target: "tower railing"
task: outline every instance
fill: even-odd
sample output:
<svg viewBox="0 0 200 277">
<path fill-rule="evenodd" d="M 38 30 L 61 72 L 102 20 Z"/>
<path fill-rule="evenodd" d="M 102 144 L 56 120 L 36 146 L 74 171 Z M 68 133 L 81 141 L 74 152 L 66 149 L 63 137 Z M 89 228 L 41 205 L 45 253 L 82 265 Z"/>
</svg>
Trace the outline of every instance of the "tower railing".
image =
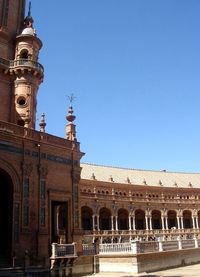
<svg viewBox="0 0 200 277">
<path fill-rule="evenodd" d="M 13 68 L 11 67 L 25 66 L 35 68 L 38 70 L 44 71 L 44 70 L 43 66 L 39 63 L 35 61 L 28 59 L 19 59 L 11 61 L 10 62 L 10 67 Z"/>
</svg>

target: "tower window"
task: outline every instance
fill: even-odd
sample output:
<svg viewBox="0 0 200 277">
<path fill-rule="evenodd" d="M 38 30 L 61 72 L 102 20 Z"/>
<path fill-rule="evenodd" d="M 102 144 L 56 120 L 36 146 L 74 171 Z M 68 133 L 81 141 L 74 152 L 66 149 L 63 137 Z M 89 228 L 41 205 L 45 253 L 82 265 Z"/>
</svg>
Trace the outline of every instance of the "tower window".
<svg viewBox="0 0 200 277">
<path fill-rule="evenodd" d="M 28 51 L 26 50 L 22 50 L 20 54 L 20 59 L 28 59 Z"/>
<path fill-rule="evenodd" d="M 17 100 L 17 104 L 21 105 L 19 106 L 24 106 L 26 104 L 26 100 L 25 97 L 19 97 Z"/>
</svg>

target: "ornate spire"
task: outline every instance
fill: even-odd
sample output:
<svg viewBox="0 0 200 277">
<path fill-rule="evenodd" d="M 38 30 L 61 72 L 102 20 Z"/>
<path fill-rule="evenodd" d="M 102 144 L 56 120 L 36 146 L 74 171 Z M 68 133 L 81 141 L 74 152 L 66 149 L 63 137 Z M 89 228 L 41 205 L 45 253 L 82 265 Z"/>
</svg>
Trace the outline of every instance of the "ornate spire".
<svg viewBox="0 0 200 277">
<path fill-rule="evenodd" d="M 29 1 L 29 5 L 28 16 L 31 16 L 31 1 Z"/>
<path fill-rule="evenodd" d="M 72 122 L 74 121 L 76 117 L 73 113 L 72 102 L 74 99 L 73 93 L 70 97 L 69 95 L 69 101 L 70 103 L 67 116 L 66 117 L 67 121 L 68 119 L 68 124 L 66 126 L 66 137 L 67 139 L 72 141 L 76 141 L 76 127 L 74 123 Z"/>
<path fill-rule="evenodd" d="M 46 124 L 45 119 L 45 115 L 46 114 L 42 113 L 39 125 L 40 127 L 40 132 L 44 132 L 45 134 L 45 128 Z"/>
<path fill-rule="evenodd" d="M 33 27 L 33 23 L 34 21 L 31 15 L 31 1 L 29 1 L 29 3 L 28 16 L 25 18 L 24 23 L 25 27 L 31 27 L 32 28 Z"/>
</svg>

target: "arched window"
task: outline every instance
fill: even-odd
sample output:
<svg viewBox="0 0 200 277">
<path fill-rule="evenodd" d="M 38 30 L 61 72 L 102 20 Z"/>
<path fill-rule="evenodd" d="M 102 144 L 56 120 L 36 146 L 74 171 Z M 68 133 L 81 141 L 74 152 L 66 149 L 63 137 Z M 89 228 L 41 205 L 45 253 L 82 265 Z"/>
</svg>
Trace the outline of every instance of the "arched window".
<svg viewBox="0 0 200 277">
<path fill-rule="evenodd" d="M 109 209 L 105 208 L 101 208 L 100 211 L 99 215 L 100 230 L 111 230 L 111 213 Z"/>
<path fill-rule="evenodd" d="M 128 230 L 128 211 L 124 209 L 119 209 L 118 214 L 118 226 L 119 230 Z"/>
<path fill-rule="evenodd" d="M 153 210 L 152 213 L 152 225 L 153 229 L 161 229 L 162 224 L 161 223 L 161 212 L 157 210 Z"/>
<path fill-rule="evenodd" d="M 184 228 L 192 228 L 192 218 L 191 211 L 187 210 L 183 211 L 183 222 Z"/>
<path fill-rule="evenodd" d="M 20 59 L 24 59 L 24 60 L 28 59 L 28 50 L 27 49 L 23 49 L 20 53 Z"/>
<path fill-rule="evenodd" d="M 139 230 L 144 230 L 145 228 L 145 212 L 142 210 L 139 209 L 135 211 L 135 217 L 136 229 Z"/>
<path fill-rule="evenodd" d="M 176 211 L 170 210 L 169 210 L 167 214 L 168 218 L 168 228 L 170 229 L 174 227 L 178 228 L 177 227 L 177 220 L 176 216 L 177 218 Z"/>
</svg>

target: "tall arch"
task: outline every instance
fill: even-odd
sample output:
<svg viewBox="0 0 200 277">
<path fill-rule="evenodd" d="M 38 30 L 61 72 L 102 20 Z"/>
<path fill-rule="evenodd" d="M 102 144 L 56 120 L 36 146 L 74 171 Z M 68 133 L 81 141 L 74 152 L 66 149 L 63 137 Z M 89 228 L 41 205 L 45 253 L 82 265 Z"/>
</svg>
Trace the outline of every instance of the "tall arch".
<svg viewBox="0 0 200 277">
<path fill-rule="evenodd" d="M 136 229 L 139 230 L 144 230 L 145 228 L 145 212 L 143 210 L 139 209 L 138 208 L 135 212 L 135 219 Z"/>
<path fill-rule="evenodd" d="M 183 227 L 187 229 L 188 228 L 192 228 L 192 214 L 190 210 L 184 210 L 183 213 Z"/>
<path fill-rule="evenodd" d="M 12 181 L 13 185 L 13 191 L 14 193 L 18 193 L 21 192 L 21 188 L 20 179 L 19 175 L 13 166 L 5 160 L 0 158 L 0 169 L 6 172 L 10 177 Z"/>
<path fill-rule="evenodd" d="M 13 230 L 12 232 L 13 226 L 12 227 L 13 221 L 13 183 L 11 178 L 7 172 L 2 169 L 0 169 L 0 224 L 1 228 L 0 245 L 1 245 L 0 250 L 0 256 L 4 256 L 8 258 L 10 258 L 12 250 L 12 238 Z"/>
<path fill-rule="evenodd" d="M 198 219 L 197 217 L 198 222 L 198 226 L 200 229 L 200 211 L 199 209 L 197 216 L 198 214 Z"/>
<path fill-rule="evenodd" d="M 93 228 L 92 218 L 93 212 L 91 208 L 87 206 L 83 206 L 81 209 L 81 214 L 82 226 L 83 230 L 92 230 Z"/>
<path fill-rule="evenodd" d="M 107 208 L 101 208 L 99 212 L 99 220 L 100 230 L 111 230 L 111 211 Z"/>
<path fill-rule="evenodd" d="M 158 210 L 153 210 L 152 213 L 152 228 L 155 229 L 160 229 L 162 228 L 161 217 L 161 212 Z"/>
<path fill-rule="evenodd" d="M 122 209 L 119 209 L 118 214 L 118 229 L 121 230 L 128 230 L 128 211 L 124 209 L 120 208 Z"/>
<path fill-rule="evenodd" d="M 169 210 L 167 214 L 168 222 L 168 228 L 170 229 L 174 227 L 178 228 L 177 223 L 177 215 L 176 211 L 172 210 Z"/>
</svg>

